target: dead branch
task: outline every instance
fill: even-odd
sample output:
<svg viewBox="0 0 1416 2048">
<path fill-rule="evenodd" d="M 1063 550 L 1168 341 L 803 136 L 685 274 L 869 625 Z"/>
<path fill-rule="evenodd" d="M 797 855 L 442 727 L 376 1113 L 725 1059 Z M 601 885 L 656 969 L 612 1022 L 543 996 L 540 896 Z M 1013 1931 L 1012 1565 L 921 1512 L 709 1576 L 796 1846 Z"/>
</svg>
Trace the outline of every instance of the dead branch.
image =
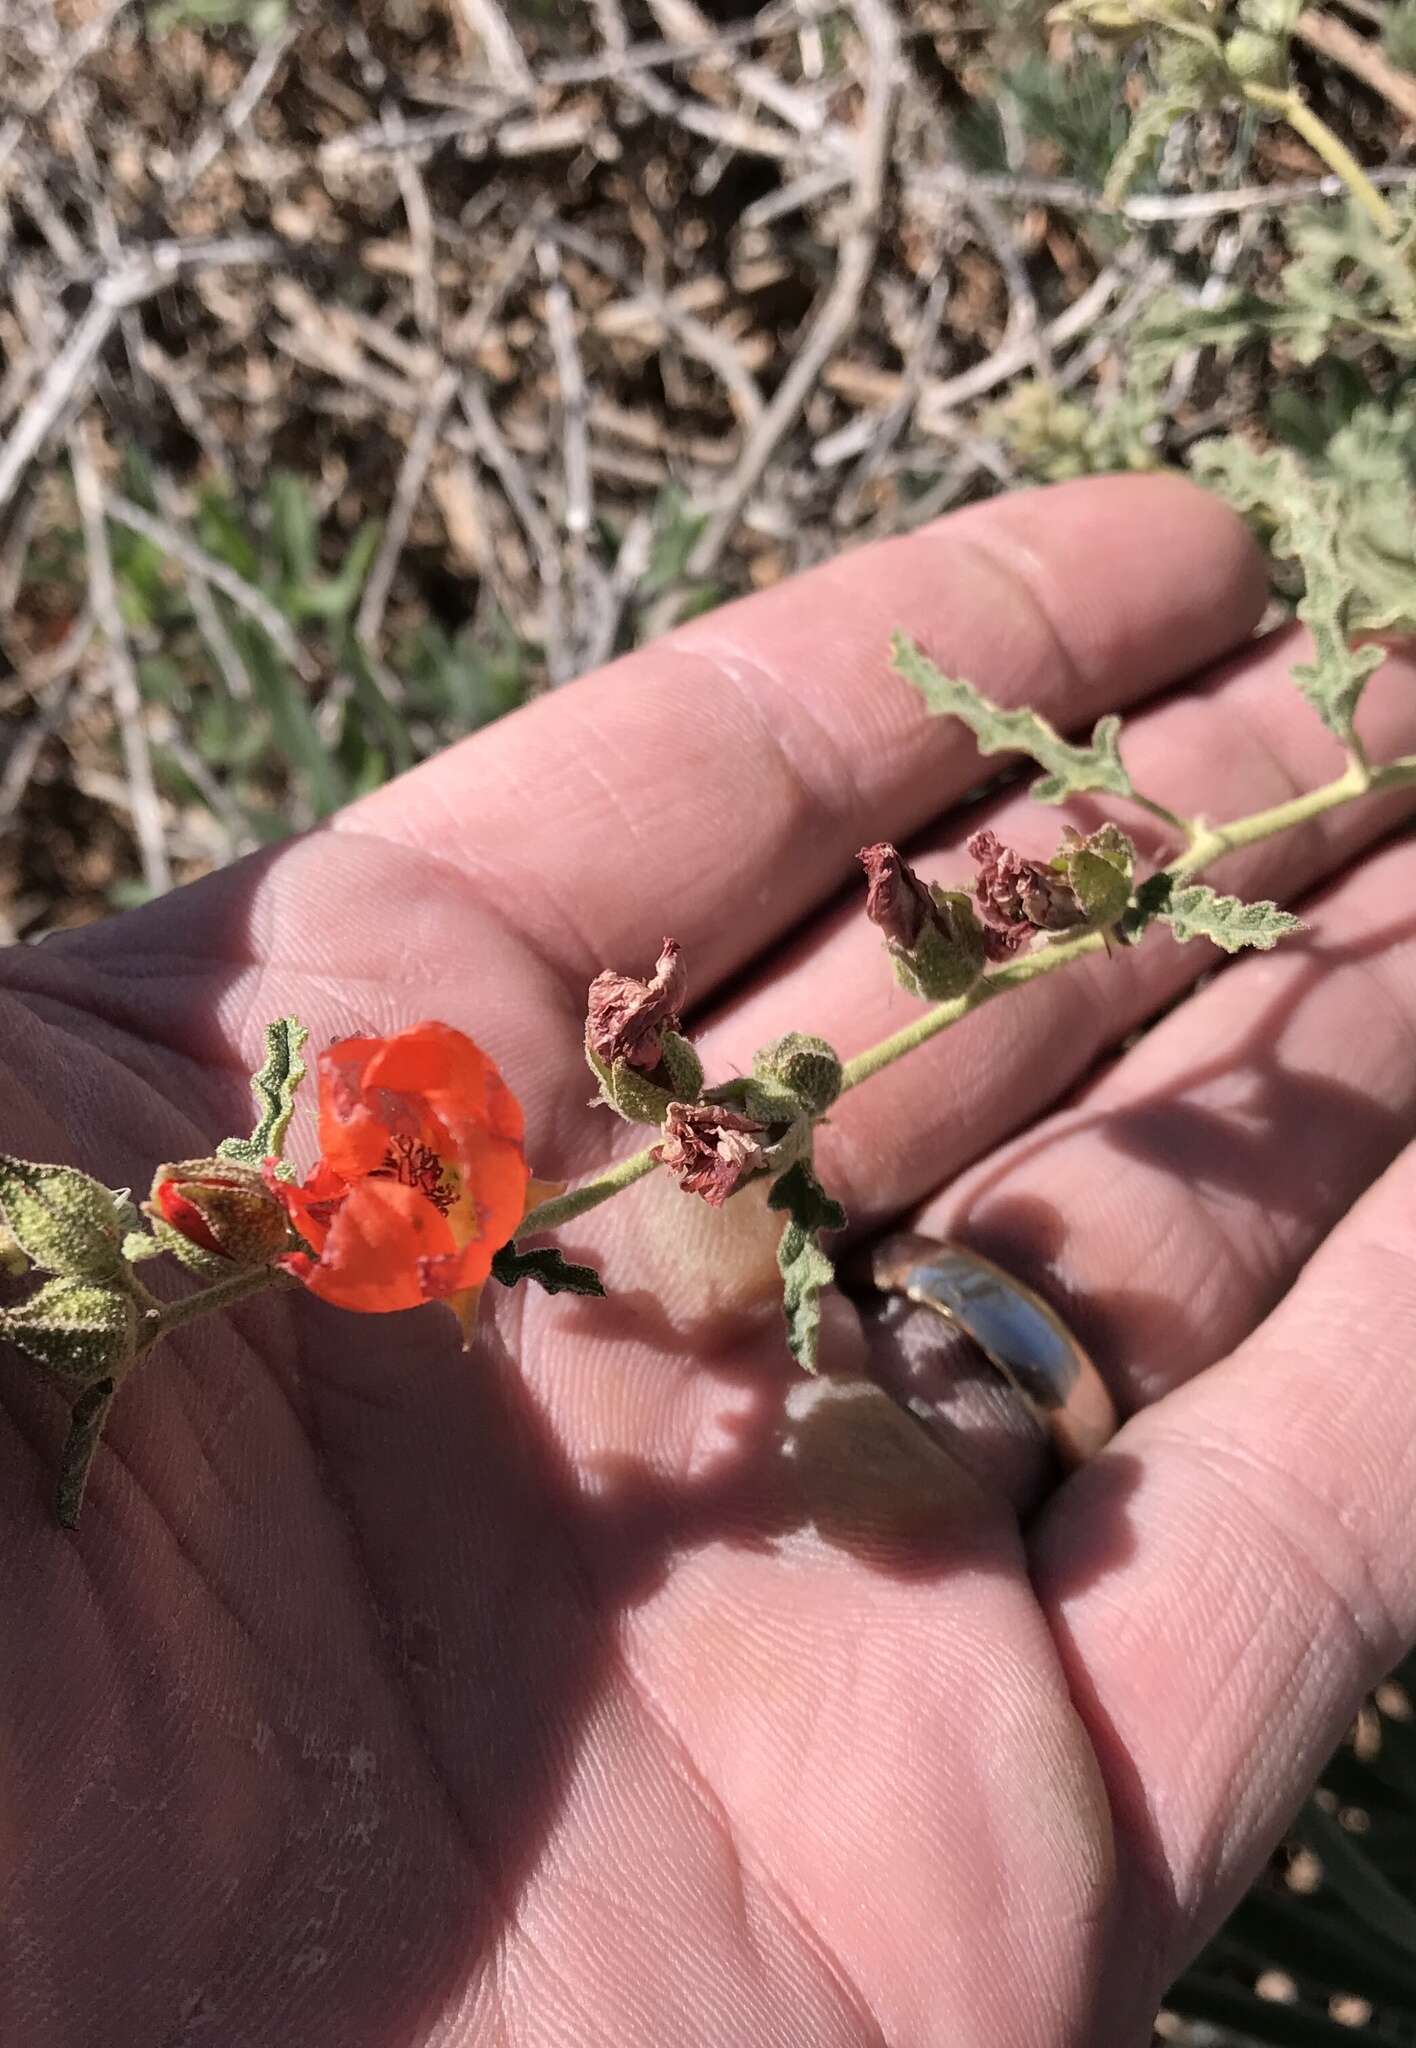
<svg viewBox="0 0 1416 2048">
<path fill-rule="evenodd" d="M 95 455 L 96 434 L 90 423 L 79 423 L 69 433 L 68 446 L 87 557 L 90 597 L 94 616 L 105 639 L 110 696 L 125 763 L 127 787 L 144 879 L 154 895 L 171 887 L 172 875 L 156 787 L 139 683 L 122 620 L 107 535 L 103 492 Z"/>
<path fill-rule="evenodd" d="M 863 124 L 857 147 L 857 170 L 850 219 L 840 247 L 835 278 L 799 350 L 768 407 L 749 433 L 733 476 L 693 551 L 690 566 L 695 574 L 706 574 L 717 562 L 743 508 L 779 444 L 804 405 L 824 365 L 853 321 L 874 262 L 896 91 L 897 28 L 887 0 L 854 0 L 855 13 L 869 56 Z"/>
</svg>

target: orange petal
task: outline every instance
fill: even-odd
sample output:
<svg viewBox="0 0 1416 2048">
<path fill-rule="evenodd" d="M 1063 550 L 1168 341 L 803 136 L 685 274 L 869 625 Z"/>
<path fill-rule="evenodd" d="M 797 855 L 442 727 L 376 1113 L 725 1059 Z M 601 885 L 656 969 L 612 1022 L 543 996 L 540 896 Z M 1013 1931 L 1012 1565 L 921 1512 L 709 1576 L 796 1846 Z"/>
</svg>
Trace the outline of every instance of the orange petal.
<svg viewBox="0 0 1416 2048">
<path fill-rule="evenodd" d="M 525 1131 L 520 1106 L 493 1062 L 468 1036 L 443 1023 L 424 1022 L 387 1039 L 369 1061 L 362 1080 L 365 1091 L 386 1091 L 395 1096 L 420 1098 L 457 1144 L 461 1126 L 471 1125 L 492 1130 L 500 1137 L 520 1143 Z"/>
<path fill-rule="evenodd" d="M 417 1306 L 427 1298 L 423 1275 L 426 1265 L 454 1259 L 457 1251 L 447 1221 L 419 1190 L 380 1177 L 359 1182 L 351 1190 L 333 1217 L 319 1258 L 310 1271 L 299 1275 L 314 1294 L 336 1305 L 364 1313 L 389 1312 Z"/>
<path fill-rule="evenodd" d="M 388 1154 L 393 1105 L 369 1102 L 364 1091 L 368 1066 L 388 1041 L 377 1037 L 359 1037 L 338 1041 L 319 1055 L 319 1141 L 323 1158 L 347 1180 L 354 1180 L 380 1166 Z"/>
<path fill-rule="evenodd" d="M 302 1185 L 286 1181 L 275 1172 L 273 1161 L 267 1160 L 263 1167 L 263 1177 L 267 1187 L 283 1205 L 295 1230 L 317 1253 L 323 1246 L 335 1209 L 347 1194 L 347 1182 L 322 1159 L 315 1166 Z"/>
</svg>

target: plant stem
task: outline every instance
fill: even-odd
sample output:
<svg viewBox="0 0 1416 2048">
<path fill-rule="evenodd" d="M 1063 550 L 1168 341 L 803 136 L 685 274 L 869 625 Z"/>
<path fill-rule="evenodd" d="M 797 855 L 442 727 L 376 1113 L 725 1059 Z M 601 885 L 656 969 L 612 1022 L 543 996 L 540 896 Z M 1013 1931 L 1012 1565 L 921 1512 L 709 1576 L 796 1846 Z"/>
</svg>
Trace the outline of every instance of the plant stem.
<svg viewBox="0 0 1416 2048">
<path fill-rule="evenodd" d="M 1184 850 L 1163 870 L 1176 880 L 1193 878 L 1225 855 L 1279 835 L 1369 793 L 1416 785 L 1416 754 L 1371 769 L 1358 754 L 1339 778 L 1282 803 L 1219 826 L 1187 821 L 1148 799 L 1136 800 L 1189 836 Z M 1106 935 L 1095 929 L 1034 951 L 980 979 L 965 995 L 934 1006 L 898 1031 L 852 1058 L 845 1066 L 842 1093 L 857 1086 L 996 997 L 1106 948 Z M 652 1145 L 527 1214 L 518 1236 L 551 1229 L 602 1204 L 654 1170 L 657 1162 Z"/>
<path fill-rule="evenodd" d="M 1281 116 L 1304 139 L 1326 165 L 1341 179 L 1354 200 L 1360 205 L 1384 236 L 1395 237 L 1400 225 L 1395 213 L 1342 140 L 1310 106 L 1295 88 L 1280 89 L 1251 83 L 1244 91 L 1249 102 Z"/>
<path fill-rule="evenodd" d="M 1072 964 L 1079 957 L 1105 949 L 1104 934 L 1093 930 L 1035 951 L 979 979 L 966 994 L 934 1006 L 895 1033 L 854 1057 L 845 1064 L 842 1087 L 844 1094 L 999 995 Z"/>
<path fill-rule="evenodd" d="M 290 1275 L 271 1267 L 256 1267 L 239 1270 L 207 1287 L 173 1301 L 157 1305 L 144 1316 L 139 1344 L 140 1353 L 159 1341 L 177 1327 L 207 1314 L 226 1309 L 242 1299 L 279 1284 L 297 1284 Z"/>
<path fill-rule="evenodd" d="M 598 1205 L 650 1173 L 656 1167 L 655 1147 L 651 1146 L 631 1156 L 603 1173 L 560 1196 L 550 1199 L 528 1212 L 518 1230 L 517 1236 L 553 1229 Z"/>
</svg>

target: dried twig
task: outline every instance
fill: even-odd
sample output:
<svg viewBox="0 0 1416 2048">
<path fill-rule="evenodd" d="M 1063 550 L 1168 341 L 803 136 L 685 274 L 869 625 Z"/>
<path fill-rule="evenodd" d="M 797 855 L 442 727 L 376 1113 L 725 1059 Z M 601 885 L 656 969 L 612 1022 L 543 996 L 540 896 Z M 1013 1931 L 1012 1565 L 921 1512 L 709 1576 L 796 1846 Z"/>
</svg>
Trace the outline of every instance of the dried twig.
<svg viewBox="0 0 1416 2048">
<path fill-rule="evenodd" d="M 245 612 L 263 631 L 293 668 L 306 680 L 314 680 L 320 673 L 287 621 L 268 597 L 226 564 L 208 553 L 177 526 L 147 511 L 119 493 L 105 493 L 103 501 L 107 516 L 151 541 L 192 574 L 222 592 L 239 609 Z"/>
<path fill-rule="evenodd" d="M 534 83 L 530 67 L 511 25 L 497 0 L 456 0 L 461 19 L 481 47 L 493 80 L 505 90 L 524 93 L 533 89 Z"/>
<path fill-rule="evenodd" d="M 496 423 L 480 380 L 471 374 L 462 379 L 459 397 L 479 455 L 497 478 L 535 554 L 545 607 L 545 639 L 548 671 L 553 682 L 569 680 L 576 668 L 567 640 L 561 560 L 555 534 L 518 461 Z"/>
<path fill-rule="evenodd" d="M 399 472 L 389 515 L 360 599 L 355 624 L 356 637 L 369 652 L 376 648 L 395 574 L 405 546 L 412 519 L 436 446 L 439 433 L 459 386 L 459 371 L 447 366 L 437 376 L 418 415 Z"/>
<path fill-rule="evenodd" d="M 573 251 L 631 292 L 680 343 L 686 353 L 707 365 L 721 381 L 742 423 L 749 426 L 760 417 L 765 407 L 759 388 L 733 345 L 708 324 L 683 309 L 643 280 L 632 277 L 627 267 L 604 242 L 558 220 L 550 225 L 548 231 L 564 247 Z"/>
<path fill-rule="evenodd" d="M 250 701 L 254 694 L 249 674 L 216 604 L 206 577 L 197 566 L 199 552 L 194 545 L 174 557 L 182 570 L 185 588 L 199 630 L 234 702 Z M 182 514 L 177 492 L 170 478 L 158 471 L 154 479 L 154 490 L 166 522 L 178 533 Z"/>
<path fill-rule="evenodd" d="M 91 424 L 77 423 L 67 438 L 76 496 L 85 539 L 92 610 L 105 640 L 110 694 L 122 746 L 128 793 L 145 883 L 154 894 L 170 888 L 172 876 L 155 783 L 138 679 L 121 617 L 107 533 L 103 492 L 94 451 L 96 437 Z"/>
<path fill-rule="evenodd" d="M 835 278 L 771 403 L 748 435 L 734 474 L 693 550 L 690 565 L 696 575 L 714 568 L 743 508 L 782 439 L 804 405 L 826 361 L 853 322 L 874 261 L 896 90 L 897 28 L 887 0 L 854 0 L 855 11 L 869 55 L 863 126 L 858 143 L 857 173 L 849 223 L 840 247 Z"/>
<path fill-rule="evenodd" d="M 1384 98 L 1409 122 L 1416 122 L 1416 78 L 1389 60 L 1379 39 L 1366 38 L 1335 17 L 1310 8 L 1299 16 L 1293 33 L 1312 48 L 1341 66 Z"/>
<path fill-rule="evenodd" d="M 912 197 L 954 197 L 968 188 L 1021 205 L 1044 205 L 1081 213 L 1115 213 L 1133 224 L 1144 225 L 1203 220 L 1247 212 L 1279 211 L 1291 205 L 1342 196 L 1346 187 L 1335 174 L 1271 185 L 1254 185 L 1218 191 L 1131 195 L 1114 207 L 1098 189 L 1070 180 L 969 172 L 953 167 L 937 167 L 907 175 L 906 188 Z M 1372 182 L 1385 190 L 1416 184 L 1416 166 L 1387 165 L 1367 172 Z"/>
<path fill-rule="evenodd" d="M 128 257 L 96 281 L 89 303 L 0 450 L 0 510 L 8 503 L 21 476 L 71 403 L 85 392 L 100 352 L 124 310 L 142 302 L 187 269 L 259 262 L 282 246 L 270 236 L 245 236 L 190 243 L 172 241 L 155 244 Z"/>
<path fill-rule="evenodd" d="M 292 21 L 282 32 L 260 46 L 239 87 L 213 121 L 207 123 L 168 182 L 167 191 L 171 198 L 184 195 L 214 162 L 228 142 L 240 133 L 270 88 L 300 32 L 300 23 Z"/>
</svg>

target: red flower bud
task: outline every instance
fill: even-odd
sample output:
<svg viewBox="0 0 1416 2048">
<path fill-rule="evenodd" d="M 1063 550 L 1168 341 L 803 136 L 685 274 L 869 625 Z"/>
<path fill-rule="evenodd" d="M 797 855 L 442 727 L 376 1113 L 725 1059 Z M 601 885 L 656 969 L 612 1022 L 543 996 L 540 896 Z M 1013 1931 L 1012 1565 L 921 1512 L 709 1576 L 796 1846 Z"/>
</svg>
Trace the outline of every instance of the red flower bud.
<svg viewBox="0 0 1416 2048">
<path fill-rule="evenodd" d="M 892 844 L 880 843 L 861 849 L 857 856 L 867 875 L 866 917 L 881 930 L 888 941 L 907 952 L 914 950 L 924 926 L 933 916 L 934 904 L 928 890 Z"/>
<path fill-rule="evenodd" d="M 608 1067 L 620 1061 L 647 1073 L 656 1070 L 662 1058 L 664 1030 L 677 1030 L 687 993 L 687 976 L 677 941 L 665 937 L 653 977 L 647 982 L 606 969 L 594 978 L 589 989 L 586 1034 L 587 1048 Z"/>
<path fill-rule="evenodd" d="M 259 1171 L 219 1157 L 164 1164 L 157 1169 L 146 1209 L 150 1217 L 200 1251 L 237 1266 L 252 1267 L 270 1264 L 289 1248 L 290 1234 L 285 1210 L 266 1185 Z"/>
<path fill-rule="evenodd" d="M 684 1191 L 701 1195 L 711 1206 L 719 1207 L 765 1162 L 766 1152 L 760 1140 L 767 1136 L 768 1125 L 715 1103 L 671 1103 L 664 1122 L 664 1141 L 656 1150 L 656 1157 L 676 1178 Z"/>
<path fill-rule="evenodd" d="M 1086 922 L 1086 916 L 1069 881 L 1061 873 L 1005 847 L 990 830 L 974 833 L 967 842 L 967 852 L 980 865 L 974 888 L 981 920 L 986 930 L 990 958 L 1006 958 L 1027 944 L 1038 931 L 1060 932 Z"/>
</svg>

